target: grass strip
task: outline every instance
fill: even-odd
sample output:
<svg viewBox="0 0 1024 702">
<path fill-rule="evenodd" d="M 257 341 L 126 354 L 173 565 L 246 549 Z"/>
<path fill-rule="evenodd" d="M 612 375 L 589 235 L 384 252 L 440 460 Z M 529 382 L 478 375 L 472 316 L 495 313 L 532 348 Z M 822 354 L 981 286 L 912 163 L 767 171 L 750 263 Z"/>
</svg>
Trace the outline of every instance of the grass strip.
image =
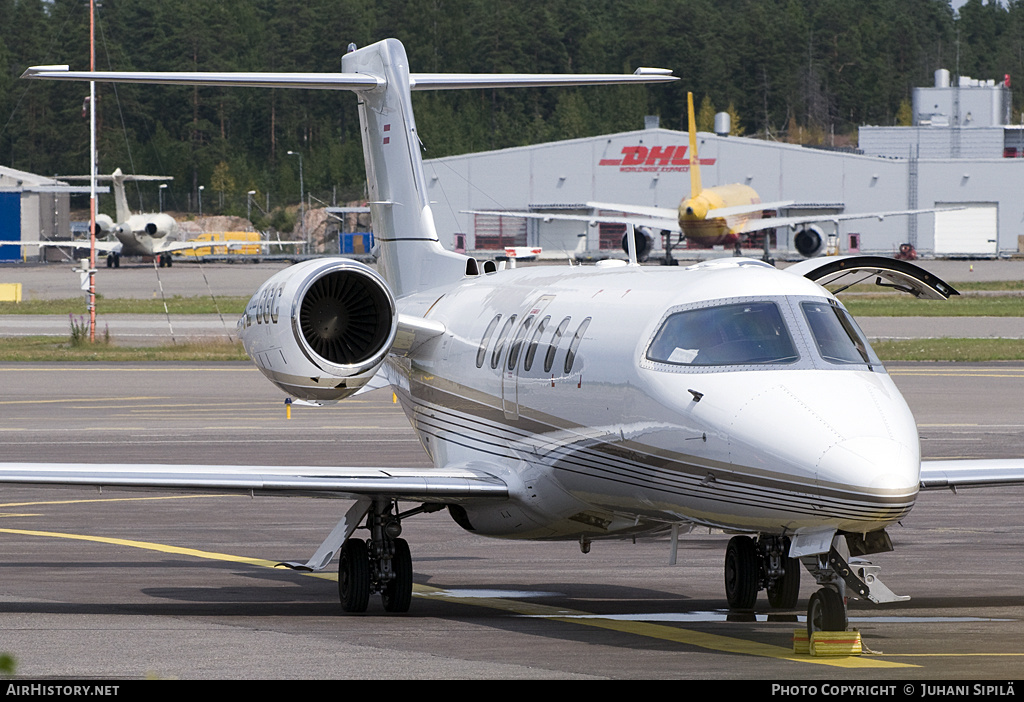
<svg viewBox="0 0 1024 702">
<path fill-rule="evenodd" d="M 240 342 L 214 341 L 188 341 L 172 345 L 137 347 L 118 346 L 103 342 L 89 343 L 86 339 L 73 344 L 70 339 L 41 336 L 0 338 L 0 361 L 6 362 L 19 361 L 39 362 L 50 361 L 80 362 L 85 361 L 111 362 L 130 361 L 239 361 L 249 360 Z"/>
<path fill-rule="evenodd" d="M 920 300 L 907 296 L 880 295 L 859 297 L 839 296 L 842 302 L 854 317 L 1024 317 L 1024 298 L 1015 296 L 965 297 L 954 297 L 947 301 L 927 300 Z"/>
<path fill-rule="evenodd" d="M 167 311 L 172 314 L 214 314 L 218 312 L 227 315 L 240 315 L 250 298 L 237 296 L 217 298 L 216 303 L 209 297 L 196 296 L 192 297 L 172 296 L 167 299 Z M 17 303 L 11 302 L 0 302 L 0 314 L 63 315 L 74 314 L 81 315 L 88 314 L 84 298 L 49 300 L 30 300 Z M 165 314 L 164 305 L 162 299 L 100 298 L 97 303 L 98 314 Z"/>
<path fill-rule="evenodd" d="M 939 338 L 935 339 L 883 340 L 872 342 L 872 347 L 882 361 L 944 361 L 967 362 L 1002 361 L 1017 361 L 1024 360 L 1024 340 L 1014 339 Z"/>
</svg>

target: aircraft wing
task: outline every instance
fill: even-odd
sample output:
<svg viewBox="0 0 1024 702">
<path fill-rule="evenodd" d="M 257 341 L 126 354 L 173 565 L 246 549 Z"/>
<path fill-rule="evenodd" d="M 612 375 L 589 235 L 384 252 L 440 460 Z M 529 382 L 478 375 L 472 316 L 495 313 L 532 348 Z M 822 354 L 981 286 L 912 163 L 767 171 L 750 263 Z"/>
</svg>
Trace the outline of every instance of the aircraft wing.
<svg viewBox="0 0 1024 702">
<path fill-rule="evenodd" d="M 153 253 L 169 253 L 173 252 L 194 250 L 202 248 L 213 248 L 226 246 L 228 242 L 208 241 L 166 241 L 158 245 L 154 245 Z M 250 245 L 255 245 L 261 242 L 246 242 Z"/>
<path fill-rule="evenodd" d="M 79 249 L 87 249 L 91 247 L 90 241 L 86 240 L 56 241 L 21 241 L 8 240 L 4 241 L 0 241 L 0 246 L 7 245 L 49 247 Z M 98 252 L 106 253 L 119 252 L 122 247 L 121 243 L 116 241 L 103 241 L 97 240 L 95 246 Z"/>
<path fill-rule="evenodd" d="M 326 467 L 130 464 L 36 463 L 0 463 L 0 483 L 39 486 L 88 487 L 152 490 L 239 492 L 250 494 L 350 498 L 380 496 L 416 502 L 451 503 L 474 499 L 507 499 L 509 490 L 503 481 L 479 467 L 459 466 L 441 469 L 374 467 Z"/>
<path fill-rule="evenodd" d="M 577 221 L 586 222 L 591 225 L 600 223 L 623 224 L 679 232 L 680 228 L 677 219 L 659 219 L 641 215 L 633 216 L 620 216 L 598 215 L 594 216 L 518 211 L 463 210 L 464 213 L 506 217 L 515 217 L 548 221 Z"/>
<path fill-rule="evenodd" d="M 941 489 L 949 489 L 1024 484 L 1024 459 L 952 459 L 948 460 L 931 460 L 922 462 L 920 476 L 920 486 L 922 490 Z"/>
<path fill-rule="evenodd" d="M 678 217 L 678 211 L 675 207 L 671 208 L 642 206 L 619 203 L 587 202 L 586 206 L 596 209 L 620 212 L 630 215 L 637 215 L 657 219 L 676 220 Z"/>
<path fill-rule="evenodd" d="M 811 215 L 791 217 L 777 217 L 749 220 L 741 226 L 740 233 L 746 233 L 787 226 L 794 227 L 806 224 L 829 222 L 837 223 L 840 221 L 876 218 L 880 220 L 890 216 L 905 216 L 957 209 L 964 208 L 935 208 L 867 213 L 857 213 L 826 215 Z M 774 209 L 767 206 L 773 203 L 763 203 L 757 206 L 762 209 Z"/>
<path fill-rule="evenodd" d="M 709 210 L 706 215 L 706 219 L 730 217 L 746 215 L 772 210 L 776 210 L 793 205 L 795 201 L 775 201 L 773 202 L 761 202 Z"/>
</svg>

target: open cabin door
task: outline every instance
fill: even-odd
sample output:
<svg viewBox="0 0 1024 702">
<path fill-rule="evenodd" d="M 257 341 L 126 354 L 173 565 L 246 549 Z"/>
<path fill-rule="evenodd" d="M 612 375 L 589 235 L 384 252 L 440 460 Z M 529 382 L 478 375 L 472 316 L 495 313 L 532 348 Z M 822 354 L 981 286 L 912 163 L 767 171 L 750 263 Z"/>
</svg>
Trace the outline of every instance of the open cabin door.
<svg viewBox="0 0 1024 702">
<path fill-rule="evenodd" d="M 951 286 L 922 268 L 906 261 L 877 256 L 828 256 L 805 260 L 788 267 L 785 271 L 806 277 L 824 286 L 828 285 L 834 294 L 855 284 L 872 284 L 908 293 L 923 299 L 944 300 L 959 293 Z"/>
</svg>

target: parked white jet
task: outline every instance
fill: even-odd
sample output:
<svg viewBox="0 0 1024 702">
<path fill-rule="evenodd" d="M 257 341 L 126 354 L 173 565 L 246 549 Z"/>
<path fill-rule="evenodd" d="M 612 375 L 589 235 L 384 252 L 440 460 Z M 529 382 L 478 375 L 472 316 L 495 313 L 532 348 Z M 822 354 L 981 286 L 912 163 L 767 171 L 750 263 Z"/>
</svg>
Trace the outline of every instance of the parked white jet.
<svg viewBox="0 0 1024 702">
<path fill-rule="evenodd" d="M 170 267 L 173 261 L 171 253 L 211 247 L 208 241 L 183 241 L 181 228 L 174 218 L 164 213 L 133 214 L 129 208 L 124 185 L 126 181 L 144 180 L 148 181 L 171 180 L 170 176 L 125 175 L 118 167 L 110 176 L 97 176 L 97 180 L 111 181 L 115 198 L 116 222 L 107 214 L 98 214 L 96 218 L 97 230 L 96 251 L 106 255 L 106 267 L 119 269 L 121 256 L 146 256 L 156 258 L 160 267 Z M 90 246 L 89 241 L 0 241 L 0 245 L 38 246 L 82 249 Z M 62 176 L 61 180 L 84 180 L 89 176 Z M 114 240 L 100 240 L 99 236 L 114 235 Z"/>
<path fill-rule="evenodd" d="M 434 464 L 431 469 L 40 464 L 3 464 L 0 479 L 6 483 L 220 490 L 355 498 L 355 502 L 308 562 L 291 566 L 321 571 L 339 554 L 339 595 L 345 611 L 364 611 L 373 592 L 379 592 L 388 612 L 410 607 L 414 568 L 401 525 L 414 514 L 446 508 L 458 524 L 478 534 L 505 538 L 574 540 L 586 551 L 591 541 L 703 524 L 736 532 L 725 557 L 726 596 L 732 608 L 750 609 L 764 588 L 773 607 L 795 607 L 802 564 L 821 586 L 808 605 L 808 629 L 845 629 L 847 595 L 879 601 L 898 599 L 858 557 L 891 549 L 885 528 L 908 513 L 920 489 L 1024 481 L 1022 462 L 921 462 L 915 418 L 844 307 L 816 281 L 863 270 L 926 297 L 945 298 L 956 291 L 913 265 L 879 258 L 822 259 L 785 272 L 748 259 L 719 260 L 681 269 L 617 266 L 520 268 L 481 274 L 476 261 L 440 248 L 428 199 L 409 90 L 669 80 L 663 72 L 642 70 L 635 77 L 411 74 L 402 44 L 390 39 L 346 54 L 341 74 L 80 73 L 30 68 L 30 78 L 343 89 L 357 92 L 370 197 L 377 231 L 379 272 L 349 259 L 306 260 L 271 277 L 254 295 L 238 325 L 247 351 L 266 376 L 294 398 L 314 403 L 333 402 L 374 386 L 391 385 Z M 400 513 L 399 500 L 421 505 Z M 361 526 L 369 538 L 352 537 Z"/>
<path fill-rule="evenodd" d="M 118 167 L 110 176 L 97 176 L 97 180 L 110 180 L 114 190 L 116 222 L 107 215 L 97 215 L 98 234 L 113 234 L 117 241 L 97 241 L 97 250 L 107 254 L 106 267 L 120 267 L 120 256 L 159 256 L 159 266 L 168 266 L 172 265 L 171 251 L 194 249 L 193 242 L 181 242 L 181 230 L 175 218 L 163 213 L 133 214 L 129 208 L 124 185 L 126 181 L 155 181 L 172 180 L 170 176 L 125 175 Z M 64 179 L 87 179 L 89 176 L 71 176 Z"/>
</svg>

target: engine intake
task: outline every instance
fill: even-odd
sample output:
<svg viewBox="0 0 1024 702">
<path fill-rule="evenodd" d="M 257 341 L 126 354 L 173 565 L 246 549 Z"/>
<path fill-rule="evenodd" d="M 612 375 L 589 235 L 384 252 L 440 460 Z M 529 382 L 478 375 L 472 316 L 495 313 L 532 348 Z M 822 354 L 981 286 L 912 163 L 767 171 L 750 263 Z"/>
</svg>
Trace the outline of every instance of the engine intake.
<svg viewBox="0 0 1024 702">
<path fill-rule="evenodd" d="M 799 230 L 794 237 L 794 244 L 799 254 L 807 258 L 811 258 L 816 256 L 822 251 L 826 237 L 821 229 L 813 225 L 809 225 Z"/>
<path fill-rule="evenodd" d="M 315 259 L 295 265 L 271 277 L 251 299 L 239 323 L 240 335 L 247 353 L 266 376 L 288 394 L 305 401 L 319 403 L 334 402 L 354 393 L 373 377 L 395 343 L 398 327 L 395 301 L 385 281 L 369 266 L 347 259 Z"/>
<path fill-rule="evenodd" d="M 374 357 L 381 349 L 390 332 L 394 306 L 387 289 L 361 272 L 350 270 L 337 270 L 315 279 L 304 293 L 299 312 L 299 325 L 304 339 L 312 352 L 333 364 L 348 366 L 359 365 Z"/>
</svg>

